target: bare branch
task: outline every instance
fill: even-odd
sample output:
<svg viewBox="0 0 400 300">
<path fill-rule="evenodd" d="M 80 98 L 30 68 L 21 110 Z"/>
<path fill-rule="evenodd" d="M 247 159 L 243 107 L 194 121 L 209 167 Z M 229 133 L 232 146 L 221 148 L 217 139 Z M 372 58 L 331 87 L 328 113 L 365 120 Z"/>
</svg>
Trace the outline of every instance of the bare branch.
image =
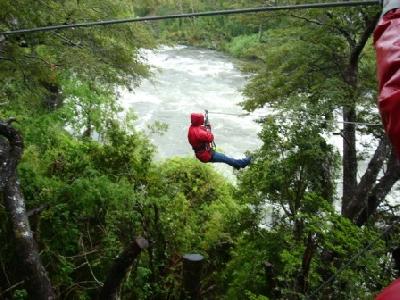
<svg viewBox="0 0 400 300">
<path fill-rule="evenodd" d="M 62 40 L 67 43 L 71 45 L 72 46 L 77 47 L 83 49 L 84 47 L 78 43 L 75 42 L 69 39 L 63 35 L 56 32 L 53 32 L 54 36 L 55 35 Z"/>
<path fill-rule="evenodd" d="M 81 235 L 80 239 L 80 244 L 84 252 L 82 253 L 84 254 L 83 256 L 90 270 L 90 272 L 93 278 L 98 285 L 102 287 L 103 285 L 103 283 L 99 281 L 95 275 L 94 274 L 93 270 L 89 261 L 87 257 L 85 248 L 83 240 Z"/>
<path fill-rule="evenodd" d="M 0 293 L 0 297 L 6 294 L 19 286 L 25 283 L 24 281 L 19 281 L 21 282 L 18 282 L 15 284 L 9 287 L 5 290 Z"/>
<path fill-rule="evenodd" d="M 293 14 L 289 14 L 289 16 L 295 18 L 303 20 L 309 23 L 314 24 L 320 26 L 322 26 L 325 25 L 317 20 L 310 19 L 306 17 Z"/>
</svg>

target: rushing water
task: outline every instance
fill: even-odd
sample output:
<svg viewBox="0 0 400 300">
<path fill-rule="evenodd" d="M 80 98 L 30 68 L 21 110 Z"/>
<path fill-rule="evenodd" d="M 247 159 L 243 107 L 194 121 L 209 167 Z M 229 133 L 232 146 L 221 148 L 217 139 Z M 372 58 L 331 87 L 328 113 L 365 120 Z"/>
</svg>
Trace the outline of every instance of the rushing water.
<svg viewBox="0 0 400 300">
<path fill-rule="evenodd" d="M 166 47 L 153 51 L 147 51 L 145 54 L 153 72 L 153 76 L 148 80 L 144 80 L 140 86 L 132 92 L 124 91 L 121 95 L 122 104 L 126 108 L 133 108 L 138 115 L 138 128 L 145 129 L 157 120 L 168 125 L 168 131 L 163 135 L 150 135 L 158 150 L 157 158 L 162 159 L 178 156 L 193 156 L 193 152 L 187 141 L 187 130 L 190 123 L 190 112 L 204 112 L 205 108 L 209 110 L 209 116 L 218 149 L 231 156 L 238 158 L 244 156 L 244 151 L 256 149 L 260 144 L 257 134 L 260 129 L 259 125 L 254 122 L 255 114 L 251 116 L 234 116 L 228 114 L 241 114 L 245 113 L 237 104 L 243 100 L 241 93 L 248 77 L 240 71 L 232 59 L 216 51 L 181 46 L 173 48 Z M 215 164 L 218 170 L 227 176 L 231 178 L 232 168 L 219 164 Z M 225 114 L 213 114 L 212 112 L 219 113 Z"/>
</svg>

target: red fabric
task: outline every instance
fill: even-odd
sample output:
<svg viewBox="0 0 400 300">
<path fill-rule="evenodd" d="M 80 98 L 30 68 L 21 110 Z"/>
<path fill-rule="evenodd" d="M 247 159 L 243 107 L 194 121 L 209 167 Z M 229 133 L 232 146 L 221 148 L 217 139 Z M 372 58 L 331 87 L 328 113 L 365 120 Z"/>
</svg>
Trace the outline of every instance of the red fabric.
<svg viewBox="0 0 400 300">
<path fill-rule="evenodd" d="M 398 158 L 400 158 L 400 9 L 394 9 L 385 14 L 376 27 L 374 34 L 374 42 L 376 50 L 377 62 L 377 72 L 379 84 L 379 89 L 378 106 L 381 114 L 384 127 L 396 151 Z"/>
<path fill-rule="evenodd" d="M 376 300 L 399 300 L 400 298 L 400 279 L 398 279 L 393 282 L 380 293 L 375 299 Z"/>
<path fill-rule="evenodd" d="M 191 116 L 191 125 L 188 131 L 188 140 L 192 147 L 195 152 L 196 157 L 203 162 L 207 162 L 211 160 L 212 154 L 210 144 L 214 139 L 213 135 L 210 131 L 204 124 L 204 114 L 192 113 Z"/>
</svg>

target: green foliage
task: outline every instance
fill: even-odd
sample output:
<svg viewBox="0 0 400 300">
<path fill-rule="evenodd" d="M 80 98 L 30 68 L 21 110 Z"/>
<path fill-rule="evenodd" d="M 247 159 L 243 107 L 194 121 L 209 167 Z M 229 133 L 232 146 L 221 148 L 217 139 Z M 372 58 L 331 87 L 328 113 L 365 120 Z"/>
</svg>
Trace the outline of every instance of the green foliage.
<svg viewBox="0 0 400 300">
<path fill-rule="evenodd" d="M 61 32 L 41 33 L 27 35 L 22 38 L 18 36 L 7 36 L 5 41 L 1 43 L 2 55 L 0 66 L 2 91 L 1 95 L 2 101 L 7 103 L 16 112 L 15 116 L 20 116 L 22 112 L 27 112 L 26 105 L 32 111 L 46 107 L 54 108 L 60 106 L 64 96 L 61 91 L 70 89 L 73 97 L 85 98 L 86 104 L 89 99 L 88 89 L 94 89 L 100 95 L 92 94 L 101 97 L 113 92 L 117 84 L 132 88 L 139 82 L 140 78 L 148 74 L 148 69 L 142 62 L 139 48 L 154 46 L 153 42 L 145 27 L 137 24 L 130 26 L 110 26 L 106 28 L 98 28 L 67 30 Z M 56 1 L 34 2 L 21 0 L 16 2 L 2 0 L 0 16 L 2 30 L 11 30 L 17 28 L 37 27 L 52 24 L 125 17 L 133 13 L 132 6 L 127 1 L 104 1 L 100 4 L 95 1 Z"/>
<path fill-rule="evenodd" d="M 161 135 L 165 134 L 168 130 L 168 124 L 159 121 L 156 121 L 152 124 L 148 125 L 148 128 L 151 134 L 156 134 Z"/>
<path fill-rule="evenodd" d="M 14 294 L 16 300 L 17 299 L 27 299 L 27 295 L 28 297 L 26 290 L 18 290 L 20 289 L 16 290 Z"/>
<path fill-rule="evenodd" d="M 249 233 L 245 232 L 236 240 L 234 248 L 232 252 L 232 256 L 223 275 L 223 281 L 227 286 L 227 291 L 225 295 L 225 299 L 249 299 L 248 294 L 252 293 L 265 295 L 267 292 L 265 282 L 266 280 L 263 265 L 265 261 L 271 261 L 275 264 L 279 262 L 279 254 L 284 244 L 283 236 L 273 232 L 260 229 L 255 232 Z"/>
<path fill-rule="evenodd" d="M 142 186 L 141 195 L 137 208 L 142 216 L 145 235 L 154 242 L 144 259 L 143 267 L 150 272 L 148 295 L 158 298 L 165 298 L 169 296 L 175 298 L 179 297 L 181 285 L 179 278 L 182 270 L 182 266 L 179 259 L 184 253 L 195 252 L 203 254 L 210 263 L 210 268 L 221 269 L 226 260 L 220 257 L 224 254 L 228 255 L 229 248 L 225 246 L 233 240 L 231 229 L 235 223 L 241 208 L 232 198 L 232 186 L 208 166 L 192 159 L 176 159 L 168 160 L 150 172 L 147 185 Z M 211 274 L 206 279 L 207 284 L 211 285 L 215 280 L 215 275 Z M 138 293 L 144 298 L 144 290 Z"/>
<path fill-rule="evenodd" d="M 79 131 L 85 130 L 83 133 L 84 136 L 90 136 L 94 132 L 101 134 L 101 130 L 107 126 L 107 120 L 115 119 L 118 112 L 122 110 L 117 106 L 114 93 L 106 89 L 100 87 L 96 87 L 94 83 L 80 83 L 76 78 L 72 78 L 63 84 L 63 93 L 66 98 L 64 106 L 60 112 L 64 117 L 66 121 L 66 125 L 71 127 L 74 133 L 78 133 L 83 134 Z"/>
<path fill-rule="evenodd" d="M 206 258 L 201 289 L 206 299 L 299 299 L 312 293 L 331 276 L 336 278 L 320 292 L 333 299 L 369 299 L 395 276 L 388 252 L 398 241 L 383 241 L 380 228 L 356 226 L 335 211 L 338 154 L 324 139 L 335 129 L 332 120 L 337 111 L 351 102 L 356 103 L 360 121 L 375 122 L 374 106 L 375 88 L 373 49 L 368 43 L 359 62 L 357 90 L 350 87 L 344 73 L 349 51 L 349 40 L 357 40 L 364 27 L 364 17 L 375 13 L 374 9 L 347 9 L 303 11 L 291 16 L 264 14 L 165 21 L 153 24 L 89 28 L 11 37 L 0 43 L 0 119 L 16 116 L 25 141 L 25 153 L 17 171 L 28 209 L 41 208 L 41 212 L 29 218 L 41 252 L 41 258 L 51 278 L 59 299 L 94 299 L 115 257 L 137 236 L 144 236 L 151 245 L 133 265 L 120 291 L 120 299 L 178 299 L 182 288 L 182 255 L 188 252 L 199 252 Z M 248 99 L 242 105 L 248 110 L 264 107 L 273 108 L 274 117 L 262 119 L 262 147 L 253 154 L 253 164 L 239 175 L 238 187 L 234 187 L 210 166 L 188 158 L 172 158 L 160 163 L 153 160 L 154 147 L 144 134 L 135 130 L 135 116 L 131 111 L 122 116 L 116 97 L 119 87 L 133 89 L 148 72 L 138 49 L 155 46 L 153 36 L 166 43 L 180 42 L 224 50 L 236 57 L 250 59 L 247 69 L 255 73 L 244 92 Z M 127 1 L 19 1 L 0 1 L 0 30 L 104 19 L 246 7 L 270 4 L 263 1 L 181 1 L 148 0 L 134 3 Z M 11 285 L 21 282 L 5 208 L 0 206 L 0 251 L 2 270 Z M 25 299 L 29 296 L 19 284 L 10 296 L 17 299 Z M 155 120 L 151 132 L 162 132 L 166 127 Z M 273 275 L 265 275 L 265 261 L 273 264 Z M 379 130 L 363 129 L 358 132 L 379 135 Z M 0 275 L 1 291 L 5 290 L 3 275 Z"/>
<path fill-rule="evenodd" d="M 262 295 L 256 295 L 250 292 L 247 292 L 248 299 L 251 300 L 268 300 L 269 298 Z"/>
<path fill-rule="evenodd" d="M 161 194 L 168 193 L 176 194 L 179 190 L 191 202 L 192 207 L 198 207 L 205 203 L 209 204 L 213 201 L 216 201 L 222 197 L 226 196 L 229 191 L 229 185 L 221 176 L 216 174 L 211 168 L 210 166 L 206 166 L 196 160 L 184 160 L 176 158 L 168 161 L 164 164 L 161 167 L 165 180 L 160 186 L 164 186 L 166 190 L 161 191 Z"/>
<path fill-rule="evenodd" d="M 324 209 L 318 214 L 302 214 L 304 232 L 301 239 L 297 238 L 295 232 L 291 231 L 291 223 L 283 219 L 277 224 L 267 229 L 258 228 L 255 232 L 251 233 L 244 232 L 238 240 L 232 253 L 232 257 L 224 273 L 223 281 L 228 287 L 225 299 L 249 299 L 249 292 L 253 294 L 266 295 L 273 299 L 277 297 L 283 299 L 301 296 L 296 291 L 298 287 L 298 278 L 302 271 L 303 256 L 307 243 L 307 235 L 311 234 L 317 246 L 317 250 L 313 253 L 312 261 L 310 267 L 308 295 L 312 293 L 331 276 L 336 275 L 333 283 L 329 284 L 321 291 L 321 295 L 328 293 L 337 299 L 364 299 L 371 298 L 375 292 L 390 282 L 390 277 L 384 270 L 391 264 L 386 255 L 385 245 L 374 230 L 368 228 L 360 229 L 344 218 L 329 210 Z M 266 261 L 273 265 L 273 277 L 267 277 L 264 267 Z M 267 286 L 274 280 L 275 290 L 268 290 Z M 335 256 L 333 260 L 327 260 L 327 254 Z M 355 258 L 364 249 L 363 254 Z M 361 287 L 358 289 L 351 288 L 355 286 Z M 371 241 L 376 241 L 372 246 Z"/>
<path fill-rule="evenodd" d="M 263 205 L 267 202 L 278 203 L 289 209 L 288 214 L 293 216 L 307 205 L 307 212 L 312 208 L 311 202 L 301 203 L 314 193 L 323 199 L 332 201 L 334 194 L 334 181 L 337 164 L 337 157 L 332 146 L 327 144 L 322 136 L 318 132 L 320 128 L 309 126 L 305 127 L 301 124 L 295 123 L 291 125 L 280 125 L 272 121 L 265 124 L 260 136 L 264 144 L 259 151 L 255 153 L 253 166 L 243 178 L 242 183 L 242 189 L 246 197 L 255 205 Z"/>
<path fill-rule="evenodd" d="M 181 267 L 179 257 L 185 253 L 194 251 L 201 253 L 211 260 L 213 268 L 220 270 L 227 259 L 219 256 L 228 255 L 230 248 L 225 247 L 233 242 L 232 229 L 235 225 L 241 208 L 233 199 L 233 187 L 210 167 L 192 159 L 173 159 L 158 165 L 152 163 L 153 148 L 141 133 L 127 132 L 115 122 L 104 129 L 104 140 L 100 143 L 84 139 L 80 141 L 56 126 L 48 131 L 48 142 L 38 146 L 34 143 L 29 144 L 19 168 L 21 183 L 29 207 L 47 206 L 34 226 L 34 230 L 39 233 L 43 259 L 54 285 L 60 292 L 60 298 L 87 298 L 93 296 L 92 289 L 98 288 L 97 280 L 103 281 L 113 259 L 135 236 L 142 235 L 152 242 L 149 252 L 143 254 L 137 269 L 133 270 L 125 282 L 121 296 L 144 299 L 150 297 L 164 297 L 168 294 L 179 296 L 181 283 L 180 277 Z M 43 132 L 39 126 L 26 130 L 30 141 L 41 141 Z M 207 280 L 212 284 L 216 279 L 212 272 Z M 88 283 L 77 286 L 82 280 Z"/>
<path fill-rule="evenodd" d="M 260 39 L 259 35 L 258 34 L 255 34 L 251 35 L 243 35 L 235 37 L 232 40 L 226 47 L 227 51 L 231 54 L 236 57 L 247 58 L 252 58 L 257 57 L 257 52 L 258 54 L 257 48 L 259 47 Z"/>
<path fill-rule="evenodd" d="M 126 138 L 118 144 L 113 144 L 112 151 L 121 155 L 125 157 L 124 169 L 114 161 L 109 161 L 109 144 L 101 144 L 91 141 L 80 141 L 65 133 L 59 132 L 56 136 L 52 136 L 52 142 L 40 149 L 34 145 L 28 147 L 19 169 L 24 194 L 29 207 L 49 206 L 41 215 L 36 230 L 40 236 L 40 242 L 44 250 L 42 256 L 45 263 L 49 265 L 48 270 L 51 275 L 53 284 L 62 291 L 68 292 L 69 296 L 76 295 L 86 295 L 88 287 L 75 288 L 76 283 L 84 279 L 93 280 L 94 276 L 103 279 L 113 259 L 134 236 L 140 234 L 140 215 L 133 209 L 137 193 L 132 181 L 133 175 L 140 181 L 140 174 L 146 173 L 146 161 L 151 161 L 152 150 L 146 146 L 146 140 L 137 133 L 129 134 L 121 132 L 120 136 Z M 35 128 L 30 134 L 40 133 L 40 128 Z M 131 162 L 128 157 L 138 163 L 126 165 Z M 146 152 L 140 149 L 146 147 Z M 142 164 L 142 169 L 136 164 Z M 87 255 L 81 253 L 92 253 Z"/>
</svg>

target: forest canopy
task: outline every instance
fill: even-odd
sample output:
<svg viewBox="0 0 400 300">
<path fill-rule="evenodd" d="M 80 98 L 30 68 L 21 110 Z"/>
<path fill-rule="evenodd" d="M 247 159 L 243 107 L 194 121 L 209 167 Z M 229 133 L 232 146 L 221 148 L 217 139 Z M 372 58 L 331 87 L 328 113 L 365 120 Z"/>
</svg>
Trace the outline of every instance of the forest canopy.
<svg viewBox="0 0 400 300">
<path fill-rule="evenodd" d="M 400 273 L 398 206 L 387 198 L 400 176 L 400 168 L 382 127 L 364 125 L 381 123 L 376 107 L 377 88 L 374 51 L 371 36 L 382 11 L 378 5 L 196 18 L 62 30 L 0 37 L 0 299 L 185 299 L 183 264 L 183 254 L 197 253 L 203 256 L 198 297 L 208 299 L 371 299 Z M 153 49 L 166 44 L 180 44 L 218 50 L 241 60 L 242 71 L 252 75 L 243 91 L 245 98 L 241 105 L 248 113 L 260 108 L 273 109 L 274 116 L 259 120 L 261 147 L 251 153 L 252 165 L 237 173 L 237 184 L 232 183 L 209 164 L 203 164 L 191 157 L 172 157 L 162 161 L 155 160 L 156 149 L 148 135 L 137 128 L 135 112 L 124 112 L 118 100 L 119 88 L 135 90 L 142 80 L 153 75 L 140 49 Z M 121 18 L 273 5 L 278 1 L 147 0 L 143 1 L 0 0 L 0 31 Z M 339 150 L 328 142 L 335 133 L 344 141 Z M 278 4 L 300 4 L 290 0 Z"/>
</svg>

